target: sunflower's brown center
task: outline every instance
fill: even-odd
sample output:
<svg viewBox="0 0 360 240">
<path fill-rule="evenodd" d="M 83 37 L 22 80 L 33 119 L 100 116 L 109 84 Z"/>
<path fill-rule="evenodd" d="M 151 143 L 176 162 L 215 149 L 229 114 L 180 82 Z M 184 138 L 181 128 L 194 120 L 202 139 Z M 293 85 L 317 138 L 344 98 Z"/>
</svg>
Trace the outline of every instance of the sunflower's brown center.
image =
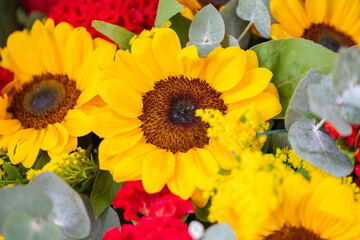
<svg viewBox="0 0 360 240">
<path fill-rule="evenodd" d="M 316 234 L 302 227 L 297 227 L 284 225 L 280 230 L 275 231 L 271 234 L 265 237 L 264 240 L 314 240 L 327 240 L 322 238 Z"/>
<path fill-rule="evenodd" d="M 81 92 L 80 90 L 76 89 L 76 82 L 70 79 L 65 75 L 53 75 L 48 73 L 41 75 L 33 76 L 32 81 L 24 84 L 21 90 L 16 92 L 7 111 L 13 114 L 13 118 L 19 120 L 24 128 L 31 128 L 40 129 L 44 128 L 49 124 L 60 123 L 65 117 L 68 111 L 74 107 Z"/>
<path fill-rule="evenodd" d="M 194 147 L 201 148 L 209 143 L 209 139 L 207 135 L 208 124 L 204 123 L 200 118 L 195 116 L 196 109 L 216 109 L 226 113 L 227 107 L 221 97 L 221 94 L 204 81 L 197 78 L 193 79 L 189 79 L 181 75 L 182 76 L 171 76 L 166 79 L 163 79 L 155 83 L 154 89 L 146 93 L 143 97 L 143 107 L 140 119 L 143 123 L 141 127 L 147 142 L 153 144 L 162 149 L 168 150 L 174 153 L 179 152 L 186 152 Z"/>
<path fill-rule="evenodd" d="M 197 0 L 203 8 L 204 7 L 207 5 L 211 3 L 212 4 L 217 8 L 218 8 L 223 5 L 227 4 L 230 0 Z"/>
<path fill-rule="evenodd" d="M 341 46 L 345 46 L 348 47 L 352 46 L 356 44 L 352 37 L 348 35 L 343 32 L 339 31 L 332 26 L 330 26 L 326 24 L 320 23 L 322 24 L 312 24 L 309 28 L 305 29 L 305 30 L 302 36 L 303 38 L 311 40 L 335 52 L 337 52 Z"/>
</svg>

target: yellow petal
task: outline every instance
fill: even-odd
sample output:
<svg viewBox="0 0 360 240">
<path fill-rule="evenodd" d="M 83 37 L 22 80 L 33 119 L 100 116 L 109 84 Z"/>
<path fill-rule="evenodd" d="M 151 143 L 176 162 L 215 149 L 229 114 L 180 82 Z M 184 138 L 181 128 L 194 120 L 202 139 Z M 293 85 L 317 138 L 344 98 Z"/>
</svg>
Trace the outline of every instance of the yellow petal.
<svg viewBox="0 0 360 240">
<path fill-rule="evenodd" d="M 255 96 L 262 92 L 268 85 L 273 75 L 271 71 L 265 68 L 254 68 L 245 72 L 244 76 L 241 80 L 235 87 L 228 91 L 224 92 L 223 96 L 223 100 L 227 103 L 233 103 L 242 100 L 250 98 Z"/>
<path fill-rule="evenodd" d="M 78 140 L 77 142 L 77 137 L 69 136 L 67 143 L 62 150 L 58 152 L 54 152 L 50 150 L 49 149 L 48 153 L 51 159 L 52 158 L 59 157 L 66 153 L 69 153 L 73 151 L 77 148 Z"/>
<path fill-rule="evenodd" d="M 54 147 L 58 142 L 58 133 L 57 129 L 54 125 L 50 124 L 49 124 L 46 129 L 45 135 L 42 142 L 40 146 L 41 148 L 41 149 L 45 150 L 45 151 L 50 149 Z"/>
<path fill-rule="evenodd" d="M 102 152 L 109 155 L 114 155 L 125 151 L 129 149 L 134 146 L 137 142 L 139 142 L 143 135 L 142 131 L 139 129 L 134 129 L 134 130 L 127 132 L 122 133 L 115 136 L 114 137 L 105 139 L 100 143 L 99 148 L 99 152 Z"/>
<path fill-rule="evenodd" d="M 166 151 L 162 149 L 158 149 L 151 152 L 145 156 L 143 164 L 142 178 L 142 182 L 145 190 L 149 193 L 155 193 L 161 191 L 169 179 L 172 175 L 174 171 L 175 165 L 175 158 L 173 153 Z"/>
<path fill-rule="evenodd" d="M 278 91 L 276 86 L 274 85 L 276 84 L 270 83 L 269 84 L 265 90 L 263 91 L 266 92 L 273 94 L 279 99 L 280 99 Z"/>
<path fill-rule="evenodd" d="M 140 127 L 142 123 L 139 119 L 135 118 L 126 118 L 120 115 L 108 107 L 105 107 L 94 110 L 89 119 L 92 126 L 93 132 L 99 136 L 105 138 L 109 138 L 113 137 L 118 134 L 130 131 Z"/>
<path fill-rule="evenodd" d="M 187 156 L 186 153 L 179 152 L 175 154 L 175 168 L 174 173 L 170 179 L 168 180 L 167 185 L 170 191 L 176 195 L 184 199 L 188 199 L 193 193 L 195 189 L 195 185 L 191 182 L 189 178 L 185 177 L 190 174 L 192 173 L 190 173 L 186 174 L 185 171 L 187 171 L 186 165 L 187 165 L 189 161 L 186 156 Z"/>
<path fill-rule="evenodd" d="M 245 71 L 247 58 L 245 52 L 238 47 L 229 47 L 218 53 L 212 60 L 209 64 L 207 68 L 206 77 L 206 81 L 214 88 L 219 91 L 225 91 L 230 89 L 234 87 L 241 79 Z"/>
<path fill-rule="evenodd" d="M 271 27 L 271 34 L 270 34 L 272 39 L 281 39 L 292 38 L 293 36 L 288 33 L 283 27 L 282 25 L 278 24 L 272 24 Z"/>
<path fill-rule="evenodd" d="M 38 134 L 37 138 L 33 144 L 30 148 L 25 159 L 22 163 L 24 167 L 29 168 L 33 165 L 37 158 L 38 154 L 40 150 L 40 146 L 45 134 L 45 130 L 43 129 L 39 131 Z"/>
<path fill-rule="evenodd" d="M 152 49 L 152 39 L 145 37 L 141 37 L 139 38 L 134 40 L 132 44 L 131 51 L 137 66 L 140 70 L 142 72 L 154 81 L 157 81 L 166 77 L 168 76 L 164 74 L 164 73 L 160 66 L 158 64 L 154 56 Z"/>
<path fill-rule="evenodd" d="M 189 175 L 185 176 L 190 179 L 197 188 L 204 190 L 208 190 L 211 188 L 210 183 L 210 178 L 215 176 L 215 175 L 219 169 L 219 167 L 215 159 L 211 153 L 207 150 L 198 148 L 193 148 L 195 149 L 191 149 L 186 153 L 189 160 L 187 165 L 188 171 L 185 172 Z"/>
<path fill-rule="evenodd" d="M 21 125 L 20 121 L 16 119 L 14 119 L 4 120 L 0 119 L 0 135 L 8 135 L 13 133 L 20 129 Z"/>
<path fill-rule="evenodd" d="M 257 56 L 255 51 L 251 50 L 246 50 L 248 51 L 245 51 L 247 57 L 247 61 L 246 70 L 252 69 L 253 68 L 257 68 L 259 65 Z"/>
<path fill-rule="evenodd" d="M 170 75 L 175 76 L 173 75 L 178 75 L 179 72 L 177 63 L 177 59 L 178 55 L 181 50 L 181 46 L 180 41 L 175 31 L 169 28 L 162 28 L 156 33 L 153 39 L 152 44 L 152 50 L 155 58 L 157 62 L 163 71 L 165 75 L 169 76 Z"/>
<path fill-rule="evenodd" d="M 80 137 L 85 135 L 91 132 L 91 126 L 89 121 L 89 117 L 86 114 L 79 110 L 74 109 L 70 109 L 72 110 L 69 110 L 65 118 L 64 119 L 64 125 L 67 130 L 68 130 L 69 134 L 76 137 Z"/>
<path fill-rule="evenodd" d="M 55 27 L 54 32 L 54 36 L 57 47 L 58 50 L 59 48 L 59 56 L 58 56 L 61 62 L 64 63 L 65 61 L 65 52 L 63 51 L 65 48 L 66 42 L 68 38 L 72 32 L 74 28 L 73 26 L 66 22 L 61 22 Z M 64 66 L 62 66 L 62 73 L 66 74 Z"/>
<path fill-rule="evenodd" d="M 216 160 L 222 169 L 230 170 L 239 164 L 235 158 L 234 157 L 230 149 L 221 144 L 219 140 L 216 138 L 212 137 L 211 139 L 210 137 L 209 145 L 205 147 L 212 155 L 216 157 Z"/>
<path fill-rule="evenodd" d="M 326 17 L 327 5 L 328 0 L 320 0 L 312 1 L 306 0 L 308 1 L 305 1 L 306 10 L 308 14 L 309 21 L 316 24 L 317 23 L 323 23 Z"/>
<path fill-rule="evenodd" d="M 201 208 L 206 206 L 207 202 L 208 202 L 209 198 L 204 196 L 204 191 L 200 190 L 201 189 L 196 188 L 192 196 L 191 197 L 192 201 L 196 204 L 195 205 Z"/>
<path fill-rule="evenodd" d="M 27 128 L 29 129 L 22 129 L 15 133 L 9 144 L 8 151 L 8 155 L 12 164 L 17 164 L 25 160 L 27 154 L 37 137 L 37 130 L 36 130 L 32 128 Z"/>
<path fill-rule="evenodd" d="M 0 138 L 0 150 L 4 152 L 8 150 L 8 147 L 10 142 L 13 137 L 14 134 L 10 135 L 2 136 Z"/>
<path fill-rule="evenodd" d="M 116 79 L 111 79 L 102 82 L 98 87 L 99 94 L 106 103 L 115 111 L 124 117 L 135 118 L 141 115 L 141 111 L 143 106 L 142 101 L 141 95 L 135 90 L 127 83 L 123 81 L 120 81 Z M 122 90 L 120 94 L 119 93 L 120 90 Z M 127 91 L 122 91 L 125 89 Z"/>
<path fill-rule="evenodd" d="M 69 134 L 67 130 L 63 125 L 59 123 L 56 123 L 52 125 L 56 128 L 57 134 L 58 138 L 57 136 L 58 141 L 56 145 L 52 148 L 47 151 L 50 151 L 56 153 L 61 153 L 66 145 L 67 145 L 69 138 Z"/>
<path fill-rule="evenodd" d="M 199 77 L 200 73 L 202 70 L 205 64 L 205 59 L 198 56 L 198 54 L 196 46 L 192 45 L 182 49 L 178 57 L 179 68 L 180 74 L 182 74 L 188 77 L 196 78 Z"/>
</svg>

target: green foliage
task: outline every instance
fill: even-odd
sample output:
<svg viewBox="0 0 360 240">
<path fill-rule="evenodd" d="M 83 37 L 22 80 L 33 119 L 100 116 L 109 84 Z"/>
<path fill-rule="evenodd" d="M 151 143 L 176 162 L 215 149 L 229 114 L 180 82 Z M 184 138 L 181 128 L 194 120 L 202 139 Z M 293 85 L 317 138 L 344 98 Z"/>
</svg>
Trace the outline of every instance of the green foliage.
<svg viewBox="0 0 360 240">
<path fill-rule="evenodd" d="M 184 6 L 177 2 L 177 0 L 159 0 L 159 1 L 156 18 L 155 21 L 155 27 L 161 27 L 173 16 L 179 12 L 183 9 L 184 9 Z"/>
<path fill-rule="evenodd" d="M 107 171 L 98 171 L 98 173 L 96 177 L 90 197 L 94 209 L 95 217 L 96 218 L 109 206 L 110 206 L 115 198 L 116 194 L 121 188 L 123 184 L 124 183 L 118 183 L 113 181 L 112 175 Z"/>
<path fill-rule="evenodd" d="M 353 165 L 348 156 L 338 151 L 336 144 L 336 140 L 332 138 L 327 134 L 315 128 L 315 120 L 306 119 L 306 120 L 297 121 L 291 125 L 289 132 L 289 140 L 292 147 L 299 157 L 311 163 L 321 169 L 337 177 L 341 177 L 349 175 L 353 170 Z"/>
<path fill-rule="evenodd" d="M 183 17 L 179 12 L 178 14 L 174 15 L 170 20 L 171 24 L 170 28 L 171 28 L 176 31 L 177 34 L 180 40 L 182 48 L 184 48 L 189 40 L 189 36 L 188 38 L 189 33 L 189 29 L 191 22 L 188 18 Z"/>
<path fill-rule="evenodd" d="M 58 176 L 54 173 L 46 171 L 36 176 L 29 184 L 46 193 L 53 203 L 51 214 L 47 219 L 54 222 L 58 226 L 59 226 L 66 237 L 74 239 L 81 239 L 87 237 L 90 233 L 90 220 L 83 202 L 78 193 L 74 190 Z"/>
<path fill-rule="evenodd" d="M 130 47 L 129 43 L 133 36 L 137 35 L 136 34 L 130 31 L 129 31 L 122 27 L 102 21 L 96 20 L 94 20 L 92 24 L 92 28 L 93 27 L 98 31 L 106 36 L 112 40 L 117 44 L 118 44 L 119 48 L 126 50 L 126 49 L 130 49 Z"/>
<path fill-rule="evenodd" d="M 242 19 L 249 21 L 253 23 L 260 34 L 266 38 L 270 38 L 270 33 L 271 23 L 270 16 L 267 8 L 264 3 L 260 0 L 239 0 L 238 3 L 236 10 L 237 15 Z"/>
<path fill-rule="evenodd" d="M 0 0 L 0 47 L 4 47 L 6 44 L 7 39 L 8 35 L 12 33 L 13 31 L 21 29 L 21 25 L 17 22 L 16 17 L 16 9 L 18 5 L 17 1 L 11 0 Z"/>
<path fill-rule="evenodd" d="M 185 45 L 194 45 L 197 47 L 199 56 L 202 57 L 206 57 L 213 49 L 217 47 L 221 47 L 220 43 L 223 39 L 225 34 L 225 27 L 224 22 L 220 14 L 213 5 L 210 4 L 200 10 L 195 16 L 190 26 L 189 33 L 189 37 L 190 41 Z"/>
<path fill-rule="evenodd" d="M 40 220 L 33 217 L 24 212 L 14 212 L 7 217 L 5 222 L 4 229 L 4 238 L 7 240 L 61 240 L 61 232 L 59 228 L 53 223 L 45 220 Z"/>
<path fill-rule="evenodd" d="M 225 35 L 225 36 L 221 43 L 221 45 L 223 48 L 232 47 L 230 46 L 235 46 L 239 47 L 239 43 L 238 43 L 237 39 L 235 39 L 232 35 L 226 34 Z"/>
<path fill-rule="evenodd" d="M 289 102 L 299 82 L 311 68 L 317 69 L 317 70 L 326 74 L 331 72 L 336 53 L 333 52 L 311 41 L 303 39 L 281 39 L 279 40 L 274 40 L 263 43 L 251 48 L 253 50 L 257 53 L 260 67 L 264 67 L 270 69 L 274 74 L 272 81 L 276 86 L 279 92 L 280 100 L 283 110 L 276 118 L 284 118 L 286 110 L 289 104 Z"/>
<path fill-rule="evenodd" d="M 218 224 L 214 224 L 207 229 L 203 238 L 201 239 L 206 240 L 236 240 L 237 238 L 234 231 L 228 223 L 222 223 Z"/>
<path fill-rule="evenodd" d="M 210 199 L 205 206 L 201 208 L 196 205 L 197 204 L 194 204 L 195 208 L 195 212 L 196 218 L 200 221 L 204 222 L 208 222 L 209 209 L 211 205 L 211 199 Z"/>
</svg>

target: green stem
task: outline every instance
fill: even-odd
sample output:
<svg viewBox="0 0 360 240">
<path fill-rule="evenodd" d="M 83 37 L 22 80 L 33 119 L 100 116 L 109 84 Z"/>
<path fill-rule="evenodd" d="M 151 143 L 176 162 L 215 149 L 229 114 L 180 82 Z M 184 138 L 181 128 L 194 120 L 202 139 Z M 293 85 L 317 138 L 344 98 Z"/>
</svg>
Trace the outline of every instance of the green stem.
<svg viewBox="0 0 360 240">
<path fill-rule="evenodd" d="M 239 43 L 248 31 L 253 23 L 251 20 L 249 23 L 241 34 L 238 38 L 237 40 Z"/>
<path fill-rule="evenodd" d="M 286 129 L 277 129 L 275 130 L 268 131 L 261 133 L 257 133 L 256 136 L 270 135 L 273 134 L 281 133 L 285 133 L 287 132 Z"/>
</svg>

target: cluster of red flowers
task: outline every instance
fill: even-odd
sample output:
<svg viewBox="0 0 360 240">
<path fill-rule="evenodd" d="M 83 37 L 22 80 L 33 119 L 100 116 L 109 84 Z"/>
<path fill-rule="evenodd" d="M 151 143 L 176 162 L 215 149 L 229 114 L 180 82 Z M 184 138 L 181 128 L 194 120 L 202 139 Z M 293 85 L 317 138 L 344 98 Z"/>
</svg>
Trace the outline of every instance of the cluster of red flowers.
<svg viewBox="0 0 360 240">
<path fill-rule="evenodd" d="M 356 147 L 356 143 L 357 137 L 359 133 L 360 127 L 360 125 L 352 125 L 352 131 L 351 135 L 345 137 L 345 144 L 352 147 L 355 147 L 356 160 L 355 167 L 355 173 L 357 177 L 354 181 L 360 188 L 360 153 L 359 149 L 360 145 L 360 141 L 359 140 Z M 328 131 L 330 136 L 334 138 L 343 138 L 343 136 L 339 134 L 335 128 L 329 123 L 325 122 L 324 126 L 327 131 Z"/>
<path fill-rule="evenodd" d="M 3 97 L 2 93 L 1 92 L 2 89 L 10 82 L 14 79 L 14 74 L 8 70 L 0 66 L 0 96 Z"/>
<path fill-rule="evenodd" d="M 190 200 L 184 200 L 170 192 L 166 186 L 161 192 L 154 194 L 147 194 L 139 180 L 134 182 L 126 182 L 118 192 L 113 203 L 114 208 L 120 208 L 124 209 L 124 218 L 129 221 L 134 220 L 138 221 L 135 225 L 127 224 L 122 225 L 120 231 L 119 227 L 114 227 L 106 232 L 103 240 L 120 240 L 124 239 L 131 240 L 146 240 L 176 239 L 192 240 L 186 225 L 181 219 L 185 214 L 194 212 L 194 207 Z"/>
<path fill-rule="evenodd" d="M 60 0 L 22 0 L 22 3 L 29 13 L 35 10 L 38 11 L 45 12 L 49 17 L 54 19 L 55 24 L 62 22 L 67 22 L 76 27 L 83 26 L 90 32 L 93 37 L 105 37 L 91 26 L 93 20 L 98 20 L 105 21 L 109 23 L 121 26 L 128 30 L 138 34 L 145 29 L 150 29 L 153 27 L 159 0 Z"/>
</svg>

